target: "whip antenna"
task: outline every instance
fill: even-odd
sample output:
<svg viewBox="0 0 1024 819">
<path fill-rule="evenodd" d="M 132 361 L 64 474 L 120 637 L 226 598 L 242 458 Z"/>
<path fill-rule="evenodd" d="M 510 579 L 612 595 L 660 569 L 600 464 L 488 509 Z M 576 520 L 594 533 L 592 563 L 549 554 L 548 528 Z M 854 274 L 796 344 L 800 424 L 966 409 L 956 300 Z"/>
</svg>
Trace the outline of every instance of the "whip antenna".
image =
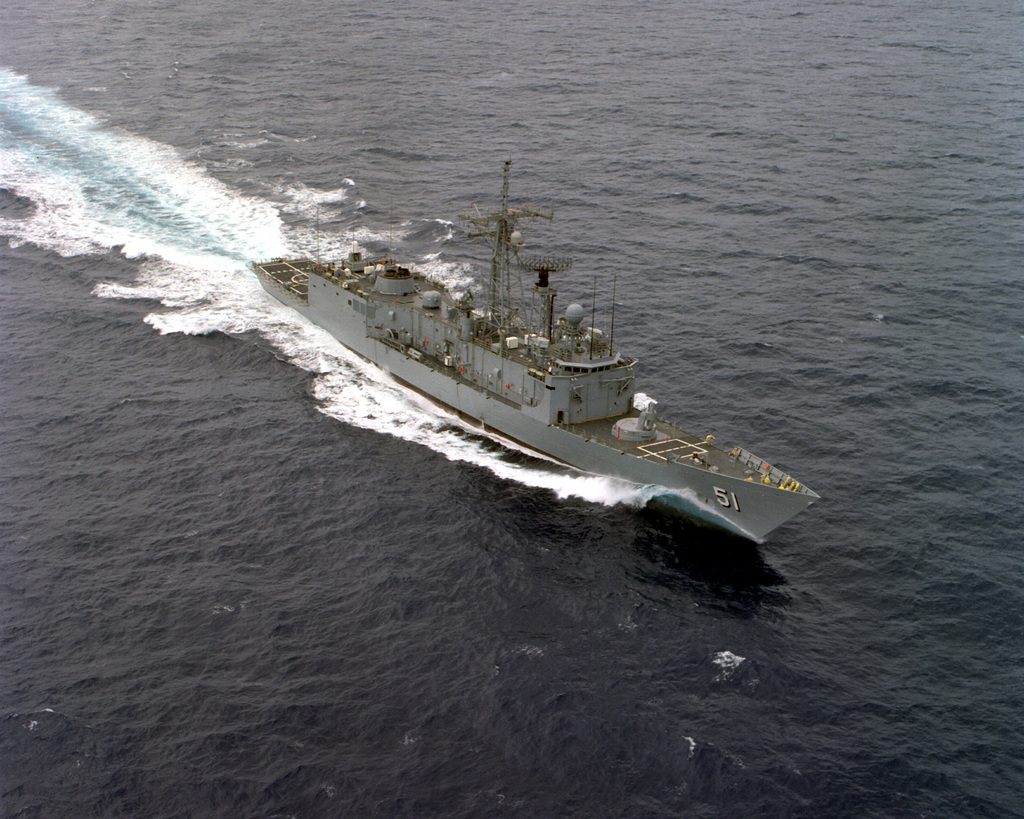
<svg viewBox="0 0 1024 819">
<path fill-rule="evenodd" d="M 594 336 L 595 329 L 594 325 L 596 310 L 596 295 L 597 277 L 595 274 L 593 287 L 592 306 L 592 317 L 590 329 L 590 359 L 593 360 Z"/>
<path fill-rule="evenodd" d="M 614 337 L 615 315 L 616 286 L 617 282 L 617 270 L 613 277 L 613 293 L 612 298 L 611 321 L 609 348 L 609 356 L 614 355 Z"/>
</svg>

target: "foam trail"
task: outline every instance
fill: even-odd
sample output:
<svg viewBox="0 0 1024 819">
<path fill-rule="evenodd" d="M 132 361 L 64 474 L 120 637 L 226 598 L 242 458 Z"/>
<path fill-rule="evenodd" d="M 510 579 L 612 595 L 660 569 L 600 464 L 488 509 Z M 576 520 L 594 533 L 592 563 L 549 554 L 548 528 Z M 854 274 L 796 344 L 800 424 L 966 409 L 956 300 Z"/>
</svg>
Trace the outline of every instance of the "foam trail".
<svg viewBox="0 0 1024 819">
<path fill-rule="evenodd" d="M 350 179 L 345 179 L 342 186 L 334 190 L 323 191 L 298 183 L 290 184 L 282 189 L 282 194 L 287 198 L 287 210 L 312 218 L 318 215 L 325 218 L 339 215 L 341 206 L 347 199 L 350 188 L 354 187 L 354 182 Z"/>
<path fill-rule="evenodd" d="M 720 672 L 716 675 L 715 680 L 718 681 L 728 680 L 747 658 L 736 655 L 729 650 L 717 652 L 714 656 L 712 662 L 720 668 Z"/>
<path fill-rule="evenodd" d="M 328 334 L 267 295 L 244 266 L 247 259 L 311 252 L 318 240 L 310 228 L 287 235 L 275 206 L 240 195 L 168 147 L 131 134 L 106 130 L 98 119 L 63 103 L 53 91 L 32 87 L 25 79 L 0 68 L 0 169 L 5 187 L 34 203 L 32 212 L 0 220 L 0 230 L 16 242 L 30 242 L 65 255 L 103 253 L 120 246 L 128 257 L 141 257 L 139 277 L 132 284 L 101 283 L 93 291 L 99 297 L 158 300 L 163 308 L 144 319 L 161 333 L 260 333 L 294 364 L 314 374 L 313 392 L 325 414 L 353 425 L 386 433 L 428 447 L 452 460 L 480 465 L 503 479 L 552 490 L 559 498 L 576 497 L 604 505 L 628 504 L 639 508 L 664 490 L 553 466 L 516 464 L 484 445 L 460 421 L 391 381 L 383 372 L 362 362 Z M 303 214 L 343 205 L 352 182 L 346 179 L 343 188 L 319 193 L 300 186 L 284 190 L 284 209 Z M 468 268 L 443 261 L 437 249 L 420 260 L 423 270 L 451 287 L 464 288 L 472 281 Z M 362 228 L 345 238 L 319 236 L 320 251 L 328 258 L 346 252 L 350 241 L 379 241 L 381 234 Z M 453 236 L 450 223 L 438 222 L 436 248 Z"/>
<path fill-rule="evenodd" d="M 622 503 L 638 506 L 644 505 L 644 487 L 610 477 L 583 474 L 560 467 L 550 468 L 513 463 L 485 448 L 464 433 L 481 434 L 479 430 L 465 426 L 454 416 L 448 415 L 424 399 L 409 393 L 396 384 L 383 381 L 383 372 L 379 376 L 368 367 L 356 374 L 351 369 L 361 366 L 351 361 L 348 366 L 319 376 L 313 385 L 313 394 L 321 403 L 325 413 L 353 425 L 390 434 L 427 447 L 454 461 L 469 463 L 486 468 L 498 477 L 525 485 L 550 489 L 560 498 L 575 497 L 607 505 Z M 501 441 L 506 448 L 513 448 L 509 442 Z"/>
<path fill-rule="evenodd" d="M 53 91 L 32 86 L 22 77 L 0 68 L 0 175 L 6 188 L 34 202 L 34 211 L 26 218 L 1 218 L 0 229 L 16 242 L 30 242 L 66 255 L 102 252 L 120 246 L 127 257 L 156 256 L 183 265 L 208 270 L 242 266 L 248 258 L 278 255 L 286 250 L 281 221 L 273 205 L 241 196 L 206 173 L 201 167 L 186 162 L 173 148 L 130 134 L 104 129 L 98 118 L 65 104 Z"/>
</svg>

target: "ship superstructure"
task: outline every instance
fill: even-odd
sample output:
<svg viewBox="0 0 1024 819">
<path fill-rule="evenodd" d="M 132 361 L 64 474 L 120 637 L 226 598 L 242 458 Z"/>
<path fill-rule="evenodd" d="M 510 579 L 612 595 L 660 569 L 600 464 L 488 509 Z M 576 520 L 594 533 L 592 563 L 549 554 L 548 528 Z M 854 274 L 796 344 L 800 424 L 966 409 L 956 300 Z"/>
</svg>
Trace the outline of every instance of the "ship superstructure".
<svg viewBox="0 0 1024 819">
<path fill-rule="evenodd" d="M 475 307 L 471 291 L 460 296 L 391 258 L 369 259 L 354 244 L 346 260 L 324 264 L 312 259 L 276 259 L 251 265 L 266 290 L 331 333 L 345 346 L 388 372 L 397 380 L 459 413 L 464 419 L 581 470 L 667 488 L 666 498 L 687 514 L 756 541 L 819 498 L 788 475 L 741 448 L 723 449 L 658 417 L 653 402 L 641 409 L 634 406 L 637 360 L 615 350 L 612 333 L 605 337 L 578 303 L 557 316 L 551 276 L 570 267 L 569 259 L 522 256 L 522 224 L 534 219 L 552 219 L 549 211 L 509 207 L 510 162 L 505 163 L 500 209 L 484 213 L 475 210 L 462 216 L 471 226 L 470 236 L 486 239 L 492 252 L 485 306 Z"/>
</svg>

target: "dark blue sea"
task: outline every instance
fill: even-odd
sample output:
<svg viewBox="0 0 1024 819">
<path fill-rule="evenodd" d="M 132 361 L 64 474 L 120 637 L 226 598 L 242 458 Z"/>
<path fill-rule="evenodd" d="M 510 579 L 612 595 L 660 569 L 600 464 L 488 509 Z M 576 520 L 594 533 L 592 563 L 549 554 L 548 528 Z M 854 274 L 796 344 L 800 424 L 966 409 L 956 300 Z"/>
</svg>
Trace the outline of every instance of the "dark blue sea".
<svg viewBox="0 0 1024 819">
<path fill-rule="evenodd" d="M 471 3 L 440 0 L 48 2 L 5 3 L 0 35 L 0 809 L 3 817 L 1003 817 L 1024 815 L 1024 10 L 1018 0 L 801 0 Z M 503 161 L 513 160 L 512 199 L 554 209 L 527 237 L 532 250 L 576 259 L 556 283 L 561 306 L 577 300 L 606 327 L 615 288 L 615 342 L 642 360 L 642 391 L 687 429 L 753 450 L 823 496 L 760 545 L 717 534 L 652 506 L 651 489 L 574 473 L 482 437 L 389 380 L 263 292 L 245 263 L 279 255 L 390 251 L 455 288 L 481 288 L 489 261 L 457 214 L 498 205 Z"/>
</svg>

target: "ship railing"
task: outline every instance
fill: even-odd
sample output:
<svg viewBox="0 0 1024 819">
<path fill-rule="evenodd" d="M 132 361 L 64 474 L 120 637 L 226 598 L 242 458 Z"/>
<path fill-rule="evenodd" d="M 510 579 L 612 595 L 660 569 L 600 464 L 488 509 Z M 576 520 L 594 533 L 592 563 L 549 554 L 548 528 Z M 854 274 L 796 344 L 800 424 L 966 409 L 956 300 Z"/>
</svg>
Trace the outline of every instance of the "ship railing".
<svg viewBox="0 0 1024 819">
<path fill-rule="evenodd" d="M 808 494 L 809 490 L 782 470 L 772 465 L 741 447 L 736 447 L 728 453 L 731 457 L 744 466 L 750 471 L 750 476 L 758 475 L 763 484 L 765 476 L 771 485 L 792 491 Z"/>
</svg>

